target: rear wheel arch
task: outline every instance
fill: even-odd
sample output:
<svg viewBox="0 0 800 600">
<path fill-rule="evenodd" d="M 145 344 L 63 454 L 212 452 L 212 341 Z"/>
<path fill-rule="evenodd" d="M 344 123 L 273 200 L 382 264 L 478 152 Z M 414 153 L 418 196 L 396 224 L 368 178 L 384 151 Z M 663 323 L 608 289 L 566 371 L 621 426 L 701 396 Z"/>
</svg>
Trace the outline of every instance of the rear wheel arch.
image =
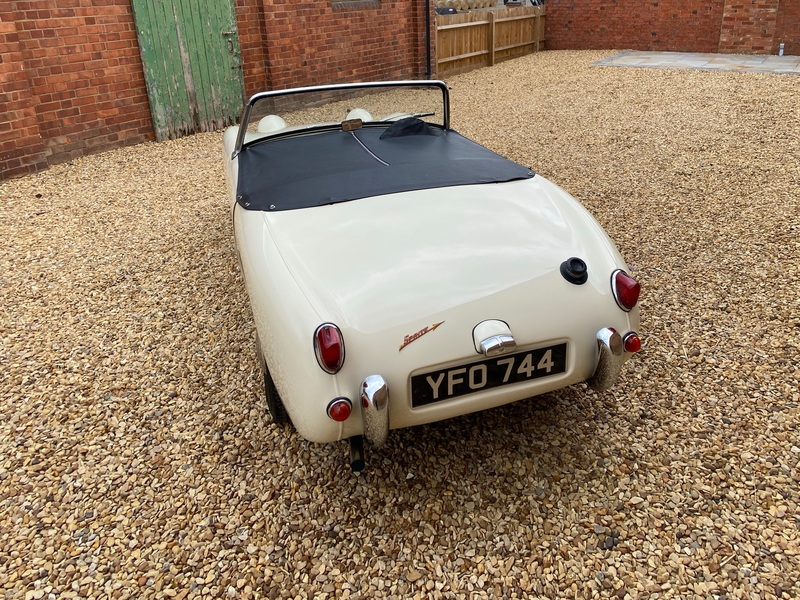
<svg viewBox="0 0 800 600">
<path fill-rule="evenodd" d="M 257 334 L 256 336 L 256 353 L 260 371 L 262 375 L 264 392 L 267 411 L 270 415 L 276 425 L 287 426 L 292 426 L 291 420 L 275 385 L 264 357 L 261 348 L 261 344 Z"/>
</svg>

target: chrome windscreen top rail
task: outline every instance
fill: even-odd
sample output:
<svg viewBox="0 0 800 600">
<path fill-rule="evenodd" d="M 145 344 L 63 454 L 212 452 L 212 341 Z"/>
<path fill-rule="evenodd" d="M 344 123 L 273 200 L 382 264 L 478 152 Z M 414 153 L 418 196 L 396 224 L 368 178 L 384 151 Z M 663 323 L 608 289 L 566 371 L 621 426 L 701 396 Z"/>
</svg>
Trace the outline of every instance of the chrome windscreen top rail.
<svg viewBox="0 0 800 600">
<path fill-rule="evenodd" d="M 411 87 L 422 88 L 439 88 L 443 97 L 443 125 L 446 130 L 450 130 L 449 91 L 445 82 L 440 80 L 401 80 L 399 81 L 352 83 L 344 84 L 335 84 L 276 90 L 257 93 L 249 99 L 243 110 L 235 147 L 232 157 L 236 157 L 242 150 L 252 108 L 256 102 L 265 99 L 306 93 L 366 89 Z"/>
</svg>

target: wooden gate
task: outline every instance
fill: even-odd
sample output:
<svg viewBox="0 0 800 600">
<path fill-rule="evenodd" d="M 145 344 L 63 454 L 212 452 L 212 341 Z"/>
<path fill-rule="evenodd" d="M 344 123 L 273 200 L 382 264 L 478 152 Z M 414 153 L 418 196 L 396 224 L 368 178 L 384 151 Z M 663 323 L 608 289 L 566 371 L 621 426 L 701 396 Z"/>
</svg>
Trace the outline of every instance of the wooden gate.
<svg viewBox="0 0 800 600">
<path fill-rule="evenodd" d="M 240 49 L 233 4 L 233 0 L 132 0 L 132 5 L 146 81 L 156 140 L 172 139 L 192 133 L 219 129 L 234 122 L 241 112 L 243 97 L 243 85 Z"/>
</svg>

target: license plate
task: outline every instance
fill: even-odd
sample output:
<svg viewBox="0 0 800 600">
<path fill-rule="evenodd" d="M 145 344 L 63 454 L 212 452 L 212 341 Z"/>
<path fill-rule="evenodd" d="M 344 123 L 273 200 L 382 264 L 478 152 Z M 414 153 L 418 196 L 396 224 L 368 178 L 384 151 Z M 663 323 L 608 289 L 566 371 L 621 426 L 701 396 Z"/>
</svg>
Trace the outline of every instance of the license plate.
<svg viewBox="0 0 800 600">
<path fill-rule="evenodd" d="M 412 407 L 416 408 L 437 402 L 454 398 L 468 394 L 566 372 L 566 359 L 567 343 L 555 345 L 507 355 L 503 355 L 472 363 L 412 376 Z"/>
</svg>

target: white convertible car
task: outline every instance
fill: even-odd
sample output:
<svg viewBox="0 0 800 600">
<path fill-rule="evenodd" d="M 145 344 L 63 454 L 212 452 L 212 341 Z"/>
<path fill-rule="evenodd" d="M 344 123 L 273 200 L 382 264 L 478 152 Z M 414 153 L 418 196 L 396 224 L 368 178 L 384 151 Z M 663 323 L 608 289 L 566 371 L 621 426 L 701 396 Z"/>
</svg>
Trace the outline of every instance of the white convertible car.
<svg viewBox="0 0 800 600">
<path fill-rule="evenodd" d="M 442 81 L 400 81 L 311 87 L 259 93 L 246 102 L 241 125 L 225 131 L 224 144 L 235 238 L 256 327 L 258 359 L 263 372 L 267 408 L 276 423 L 292 423 L 301 436 L 318 443 L 349 439 L 352 469 L 364 467 L 364 438 L 372 446 L 383 445 L 392 429 L 416 426 L 498 406 L 582 382 L 602 390 L 614 385 L 626 360 L 640 349 L 638 303 L 640 287 L 604 230 L 574 198 L 548 180 L 462 136 L 450 128 L 448 88 Z"/>
</svg>

